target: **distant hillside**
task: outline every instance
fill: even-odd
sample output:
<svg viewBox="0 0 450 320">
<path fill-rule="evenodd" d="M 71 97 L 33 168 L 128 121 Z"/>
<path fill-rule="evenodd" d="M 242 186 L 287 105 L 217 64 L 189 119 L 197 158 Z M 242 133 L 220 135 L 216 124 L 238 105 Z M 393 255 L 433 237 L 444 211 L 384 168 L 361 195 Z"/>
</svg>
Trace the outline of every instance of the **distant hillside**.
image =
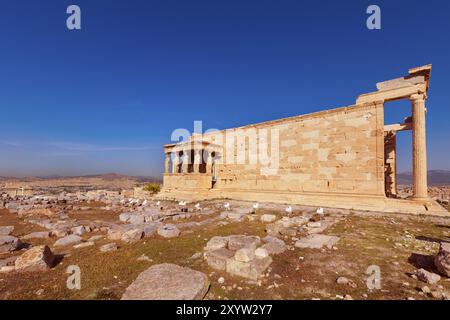
<svg viewBox="0 0 450 320">
<path fill-rule="evenodd" d="M 428 184 L 431 185 L 450 185 L 450 171 L 448 170 L 429 170 L 428 173 Z M 407 185 L 412 184 L 412 173 L 410 172 L 406 172 L 404 173 L 399 173 L 398 176 L 398 183 L 402 185 Z"/>
<path fill-rule="evenodd" d="M 162 177 L 142 176 L 130 176 L 117 173 L 107 173 L 105 174 L 89 175 L 73 176 L 53 175 L 34 177 L 23 177 L 19 178 L 15 177 L 6 177 L 0 176 L 0 181 L 37 181 L 60 180 L 65 180 L 88 179 L 98 179 L 106 181 L 127 180 L 131 180 L 142 183 L 149 182 L 162 182 Z"/>
</svg>

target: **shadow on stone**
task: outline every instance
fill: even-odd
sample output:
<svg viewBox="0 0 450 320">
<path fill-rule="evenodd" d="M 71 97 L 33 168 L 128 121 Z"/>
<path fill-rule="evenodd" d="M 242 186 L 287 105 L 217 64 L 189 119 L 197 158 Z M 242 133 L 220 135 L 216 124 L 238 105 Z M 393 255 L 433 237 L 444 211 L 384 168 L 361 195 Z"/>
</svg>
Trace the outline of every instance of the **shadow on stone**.
<svg viewBox="0 0 450 320">
<path fill-rule="evenodd" d="M 422 268 L 430 272 L 437 273 L 439 273 L 434 264 L 434 255 L 426 255 L 414 253 L 412 253 L 408 260 L 409 263 L 418 269 Z"/>
</svg>

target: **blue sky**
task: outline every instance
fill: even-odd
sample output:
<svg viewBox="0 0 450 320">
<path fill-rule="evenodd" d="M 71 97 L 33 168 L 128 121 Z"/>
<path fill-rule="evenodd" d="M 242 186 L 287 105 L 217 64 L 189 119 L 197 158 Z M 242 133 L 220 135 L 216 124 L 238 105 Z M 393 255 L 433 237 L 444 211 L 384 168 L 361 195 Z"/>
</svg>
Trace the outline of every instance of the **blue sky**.
<svg viewBox="0 0 450 320">
<path fill-rule="evenodd" d="M 170 142 L 170 133 L 177 128 L 193 129 L 193 120 L 202 120 L 204 129 L 232 127 L 353 104 L 359 94 L 375 90 L 375 83 L 405 74 L 410 67 L 433 63 L 433 68 L 428 103 L 428 135 L 429 169 L 450 169 L 449 127 L 450 89 L 448 78 L 450 74 L 450 2 L 441 0 L 417 1 L 352 1 L 178 0 L 115 0 L 40 0 L 0 0 L 0 175 L 10 176 L 117 172 L 136 175 L 159 175 L 163 168 L 162 145 Z M 398 140 L 400 171 L 410 170 L 411 136 L 403 132 Z M 69 31 L 66 27 L 66 7 L 71 4 L 80 5 L 82 13 L 82 31 Z M 386 123 L 398 122 L 411 113 L 409 103 L 386 104 Z M 371 31 L 366 28 L 366 8 L 371 4 L 380 5 L 382 15 L 382 30 Z"/>
</svg>

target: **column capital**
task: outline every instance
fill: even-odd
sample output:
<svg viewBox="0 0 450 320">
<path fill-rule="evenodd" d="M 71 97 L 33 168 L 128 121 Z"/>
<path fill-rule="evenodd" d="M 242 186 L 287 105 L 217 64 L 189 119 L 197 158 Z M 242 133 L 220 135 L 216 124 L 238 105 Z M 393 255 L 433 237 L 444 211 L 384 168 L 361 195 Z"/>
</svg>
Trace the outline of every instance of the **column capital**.
<svg viewBox="0 0 450 320">
<path fill-rule="evenodd" d="M 424 100 L 428 99 L 427 98 L 426 94 L 424 93 L 416 93 L 412 95 L 411 94 L 410 99 L 411 101 Z"/>
</svg>

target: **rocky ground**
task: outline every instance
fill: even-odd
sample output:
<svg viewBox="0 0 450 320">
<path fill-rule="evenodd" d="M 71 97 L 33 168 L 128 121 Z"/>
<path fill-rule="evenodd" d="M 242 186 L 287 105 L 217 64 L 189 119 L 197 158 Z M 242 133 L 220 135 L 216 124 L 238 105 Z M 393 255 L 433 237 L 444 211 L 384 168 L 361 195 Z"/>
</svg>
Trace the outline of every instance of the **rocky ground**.
<svg viewBox="0 0 450 320">
<path fill-rule="evenodd" d="M 0 299 L 153 299 L 162 298 L 203 299 L 450 299 L 450 252 L 447 244 L 450 240 L 450 218 L 371 213 L 332 209 L 230 201 L 208 201 L 197 203 L 175 202 L 126 198 L 118 192 L 96 191 L 14 198 L 3 196 L 0 202 Z M 73 266 L 79 267 L 81 288 L 67 288 Z"/>
</svg>

